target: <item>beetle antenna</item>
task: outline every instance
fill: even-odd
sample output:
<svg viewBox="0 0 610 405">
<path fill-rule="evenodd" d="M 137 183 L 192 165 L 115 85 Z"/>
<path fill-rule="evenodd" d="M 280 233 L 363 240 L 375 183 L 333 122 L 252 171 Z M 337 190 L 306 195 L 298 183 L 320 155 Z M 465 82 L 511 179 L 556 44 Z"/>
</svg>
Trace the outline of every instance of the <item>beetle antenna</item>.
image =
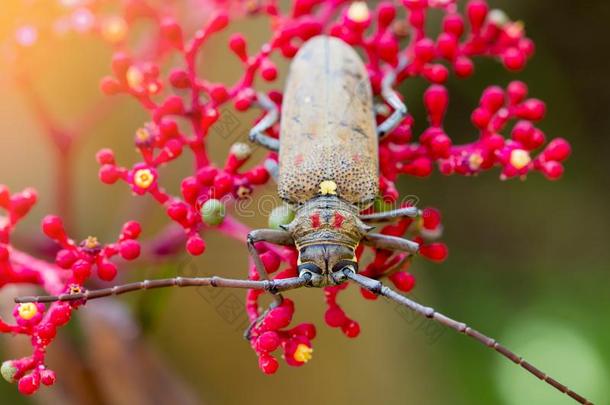
<svg viewBox="0 0 610 405">
<path fill-rule="evenodd" d="M 86 290 L 82 292 L 47 296 L 28 296 L 15 298 L 15 303 L 43 303 L 88 300 L 125 294 L 130 292 L 169 287 L 196 287 L 194 286 L 237 288 L 263 290 L 273 293 L 299 288 L 307 285 L 310 281 L 310 276 L 304 274 L 303 276 L 274 280 L 254 280 L 232 279 L 217 277 L 207 277 L 191 278 L 179 277 L 166 279 L 146 280 L 139 282 L 120 285 L 104 289 L 92 290 Z"/>
<path fill-rule="evenodd" d="M 377 280 L 366 277 L 346 269 L 344 272 L 345 277 L 353 281 L 362 287 L 378 295 L 383 296 L 415 312 L 474 339 L 480 343 L 493 349 L 516 364 L 520 366 L 535 376 L 576 401 L 581 404 L 593 404 L 589 400 L 568 388 L 516 354 L 500 344 L 494 339 L 489 337 L 461 322 L 459 322 L 438 312 L 433 308 L 424 306 L 398 293 Z"/>
</svg>

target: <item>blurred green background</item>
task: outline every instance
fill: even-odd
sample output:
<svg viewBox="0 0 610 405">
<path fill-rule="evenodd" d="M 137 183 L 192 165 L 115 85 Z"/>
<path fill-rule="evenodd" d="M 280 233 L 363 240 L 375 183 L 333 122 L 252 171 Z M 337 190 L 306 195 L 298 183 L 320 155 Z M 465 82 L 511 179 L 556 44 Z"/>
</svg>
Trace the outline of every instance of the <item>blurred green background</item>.
<svg viewBox="0 0 610 405">
<path fill-rule="evenodd" d="M 418 284 L 412 296 L 498 339 L 550 374 L 600 404 L 610 403 L 610 230 L 610 136 L 608 61 L 610 4 L 604 1 L 490 0 L 491 6 L 505 10 L 511 18 L 524 21 L 528 35 L 537 43 L 537 53 L 523 73 L 508 74 L 495 62 L 481 61 L 473 78 L 463 81 L 450 80 L 451 102 L 445 129 L 457 139 L 466 140 L 473 131 L 468 118 L 485 86 L 492 84 L 504 85 L 515 78 L 528 82 L 532 96 L 547 100 L 548 114 L 540 126 L 550 137 L 565 136 L 574 149 L 561 182 L 549 182 L 536 173 L 526 181 L 499 182 L 497 171 L 475 178 L 433 176 L 424 180 L 405 178 L 400 182 L 401 193 L 418 195 L 422 204 L 442 209 L 450 258 L 440 266 L 417 261 L 413 268 Z M 241 337 L 242 320 L 229 321 L 218 312 L 222 300 L 244 300 L 241 292 L 225 291 L 214 297 L 190 290 L 147 293 L 145 307 L 155 305 L 153 314 L 142 314 L 141 296 L 127 299 L 137 316 L 147 318 L 144 340 L 155 346 L 169 371 L 190 386 L 200 403 L 215 404 L 287 402 L 294 404 L 320 403 L 455 404 L 568 404 L 573 402 L 491 351 L 451 331 L 446 332 L 403 313 L 389 303 L 364 301 L 353 288 L 340 299 L 349 315 L 361 322 L 362 335 L 353 341 L 323 325 L 323 296 L 319 290 L 298 291 L 291 295 L 297 302 L 297 321 L 314 321 L 318 327 L 313 361 L 298 370 L 282 364 L 278 374 L 270 378 L 259 372 L 253 352 Z M 75 184 L 73 234 L 79 238 L 93 234 L 110 241 L 126 219 L 142 219 L 149 235 L 166 223 L 162 210 L 146 198 L 134 198 L 124 185 L 106 186 L 97 181 L 97 165 L 92 157 L 100 147 L 114 147 L 119 161 L 129 166 L 137 158 L 132 145 L 132 135 L 148 116 L 127 97 L 117 97 L 107 117 L 78 144 L 79 152 L 72 171 Z M 17 190 L 31 185 L 39 190 L 40 202 L 18 232 L 20 244 L 28 247 L 43 215 L 55 211 L 55 157 L 25 101 L 9 77 L 10 64 L 4 63 L 0 72 L 0 181 Z M 109 50 L 88 39 L 71 38 L 50 49 L 34 52 L 29 63 L 36 67 L 35 88 L 66 123 L 98 98 L 98 79 L 109 71 Z M 247 262 L 245 247 L 218 234 L 209 234 L 207 253 L 195 262 L 200 271 L 238 277 L 244 274 Z M 227 35 L 223 34 L 203 50 L 203 72 L 214 80 L 232 81 L 237 77 L 240 68 L 225 47 Z M 424 113 L 420 102 L 425 83 L 409 81 L 402 89 L 421 130 Z M 170 181 L 189 172 L 190 163 L 187 157 L 163 172 L 164 185 L 175 192 L 179 186 Z M 262 19 L 240 24 L 254 46 L 262 41 L 268 29 Z M 130 271 L 126 278 L 133 279 L 176 273 L 176 262 L 155 269 Z M 32 401 L 16 395 L 16 387 L 0 382 L 0 403 L 28 404 Z M 220 157 L 235 139 L 213 139 L 212 148 Z M 105 365 L 77 358 L 91 372 Z M 6 347 L 8 336 L 0 338 L 0 358 L 7 358 Z M 266 218 L 243 219 L 251 226 L 264 226 Z M 11 14 L 4 13 L 2 34 L 7 36 Z M 2 306 L 10 305 L 10 296 L 3 295 Z M 59 332 L 71 337 L 77 327 Z M 55 345 L 50 350 L 50 368 L 54 358 Z M 85 318 L 93 305 L 81 311 Z"/>
</svg>

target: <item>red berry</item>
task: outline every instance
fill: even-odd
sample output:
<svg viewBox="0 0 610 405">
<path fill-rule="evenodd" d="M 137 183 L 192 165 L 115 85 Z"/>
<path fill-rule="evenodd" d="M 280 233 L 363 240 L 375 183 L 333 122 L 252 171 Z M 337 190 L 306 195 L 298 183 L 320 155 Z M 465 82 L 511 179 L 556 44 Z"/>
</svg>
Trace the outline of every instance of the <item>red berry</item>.
<svg viewBox="0 0 610 405">
<path fill-rule="evenodd" d="M 271 274 L 278 270 L 281 263 L 281 258 L 277 254 L 272 251 L 268 251 L 260 255 L 260 257 L 268 273 Z"/>
<path fill-rule="evenodd" d="M 232 51 L 243 61 L 247 60 L 247 53 L 246 46 L 247 46 L 245 38 L 242 34 L 236 33 L 231 36 L 229 40 L 229 46 Z"/>
<path fill-rule="evenodd" d="M 425 38 L 420 40 L 415 44 L 414 51 L 417 62 L 424 64 L 430 61 L 435 57 L 436 53 L 435 45 L 433 41 L 429 38 Z"/>
<path fill-rule="evenodd" d="M 50 386 L 54 384 L 56 380 L 56 375 L 54 374 L 56 373 L 51 370 L 45 369 L 40 372 L 41 380 L 42 384 L 47 385 L 45 386 Z"/>
<path fill-rule="evenodd" d="M 124 88 L 120 82 L 114 78 L 108 76 L 101 79 L 100 85 L 100 89 L 104 94 L 109 95 L 114 95 L 120 93 Z"/>
<path fill-rule="evenodd" d="M 514 81 L 508 84 L 507 91 L 508 96 L 510 104 L 517 104 L 523 101 L 527 95 L 528 91 L 527 85 L 521 81 Z"/>
<path fill-rule="evenodd" d="M 123 225 L 122 234 L 125 238 L 130 239 L 137 239 L 139 236 L 141 232 L 141 225 L 136 221 L 129 221 Z"/>
<path fill-rule="evenodd" d="M 280 338 L 277 332 L 271 331 L 267 331 L 262 334 L 258 337 L 256 342 L 257 350 L 269 352 L 273 351 L 277 349 L 281 342 Z"/>
<path fill-rule="evenodd" d="M 36 371 L 34 371 L 29 374 L 21 378 L 18 383 L 18 389 L 21 394 L 26 395 L 31 395 L 35 393 L 39 389 L 40 385 L 40 374 Z"/>
<path fill-rule="evenodd" d="M 412 290 L 415 285 L 415 278 L 412 274 L 402 271 L 400 271 L 393 274 L 389 277 L 390 279 L 395 285 L 398 289 L 404 292 L 408 292 Z"/>
<path fill-rule="evenodd" d="M 66 249 L 62 249 L 57 252 L 55 261 L 58 266 L 64 269 L 69 269 L 73 265 L 77 258 L 76 253 L 72 250 Z"/>
<path fill-rule="evenodd" d="M 518 49 L 513 47 L 514 48 L 509 48 L 503 53 L 502 58 L 503 63 L 506 68 L 513 71 L 518 71 L 522 69 L 525 65 L 526 59 L 524 54 Z"/>
<path fill-rule="evenodd" d="M 204 240 L 198 235 L 192 235 L 187 241 L 186 248 L 189 253 L 194 256 L 199 256 L 205 252 L 206 244 Z"/>
<path fill-rule="evenodd" d="M 497 112 L 503 105 L 504 107 L 505 99 L 504 91 L 498 86 L 489 86 L 483 93 L 481 97 L 480 104 L 481 106 L 492 113 Z"/>
<path fill-rule="evenodd" d="M 475 32 L 479 31 L 485 20 L 488 12 L 488 6 L 485 1 L 481 0 L 472 0 L 467 3 L 466 11 L 473 31 Z"/>
<path fill-rule="evenodd" d="M 329 326 L 334 327 L 340 327 L 344 325 L 348 320 L 344 312 L 340 307 L 336 306 L 331 306 L 333 307 L 328 308 L 325 314 L 325 321 Z"/>
<path fill-rule="evenodd" d="M 425 208 L 422 213 L 423 223 L 423 227 L 428 230 L 435 230 L 440 226 L 441 222 L 441 215 L 440 211 L 434 208 Z"/>
<path fill-rule="evenodd" d="M 173 46 L 179 49 L 181 49 L 183 45 L 183 38 L 182 29 L 174 19 L 166 17 L 161 22 L 160 27 L 161 33 L 166 40 Z"/>
<path fill-rule="evenodd" d="M 546 107 L 544 102 L 538 99 L 531 98 L 522 103 L 517 111 L 518 116 L 521 118 L 533 121 L 537 121 L 542 119 L 546 112 Z"/>
<path fill-rule="evenodd" d="M 58 216 L 49 215 L 44 218 L 42 224 L 42 229 L 46 236 L 52 239 L 60 241 L 67 238 L 64 227 L 63 222 Z"/>
<path fill-rule="evenodd" d="M 229 17 L 226 13 L 222 12 L 214 16 L 211 20 L 207 27 L 207 32 L 210 33 L 218 32 L 218 31 L 222 30 L 228 26 L 229 21 Z"/>
<path fill-rule="evenodd" d="M 464 56 L 460 56 L 456 58 L 453 66 L 456 74 L 458 77 L 463 78 L 469 77 L 474 71 L 474 65 L 471 59 Z"/>
<path fill-rule="evenodd" d="M 269 60 L 270 59 L 265 58 L 261 64 L 261 76 L 267 81 L 272 81 L 276 79 L 278 73 L 277 68 L 274 63 Z"/>
<path fill-rule="evenodd" d="M 273 309 L 267 314 L 262 323 L 262 325 L 266 330 L 270 330 L 274 331 L 288 326 L 291 321 L 293 311 L 289 308 L 282 306 Z"/>
<path fill-rule="evenodd" d="M 430 124 L 434 126 L 440 126 L 448 104 L 448 91 L 443 85 L 432 85 L 424 92 L 424 103 L 428 112 Z"/>
<path fill-rule="evenodd" d="M 550 180 L 557 180 L 562 177 L 564 170 L 562 163 L 555 161 L 550 161 L 543 164 L 542 170 L 545 176 Z"/>
<path fill-rule="evenodd" d="M 384 1 L 379 4 L 377 12 L 378 23 L 380 27 L 385 27 L 389 26 L 394 19 L 396 15 L 396 8 L 392 3 L 388 1 Z"/>
<path fill-rule="evenodd" d="M 140 244 L 136 240 L 130 239 L 122 241 L 119 245 L 119 252 L 121 256 L 126 260 L 133 260 L 137 258 L 140 254 Z"/>
<path fill-rule="evenodd" d="M 187 72 L 182 69 L 175 69 L 170 73 L 169 78 L 170 83 L 176 88 L 183 89 L 188 88 L 191 84 L 191 82 Z"/>
<path fill-rule="evenodd" d="M 117 266 L 113 263 L 108 261 L 104 261 L 98 265 L 97 270 L 99 278 L 104 281 L 112 281 L 116 277 L 117 273 Z"/>
<path fill-rule="evenodd" d="M 97 162 L 101 165 L 108 164 L 112 165 L 115 164 L 115 158 L 114 153 L 111 149 L 105 148 L 100 150 L 96 153 L 96 158 Z"/>
<path fill-rule="evenodd" d="M 51 307 L 50 311 L 50 319 L 52 323 L 59 327 L 64 325 L 70 320 L 71 316 L 71 308 L 69 304 L 65 303 L 60 303 Z"/>
<path fill-rule="evenodd" d="M 569 143 L 565 139 L 561 138 L 556 138 L 549 143 L 545 149 L 544 156 L 546 160 L 559 161 L 564 161 L 570 156 L 571 152 L 571 147 Z"/>
<path fill-rule="evenodd" d="M 442 262 L 447 258 L 448 254 L 448 249 L 444 243 L 432 243 L 425 245 L 421 245 L 419 253 L 430 260 L 438 262 Z"/>
<path fill-rule="evenodd" d="M 264 373 L 268 375 L 274 374 L 277 370 L 279 366 L 279 365 L 276 359 L 272 356 L 263 354 L 264 355 L 260 355 L 259 360 L 259 366 L 260 368 L 263 372 Z"/>
<path fill-rule="evenodd" d="M 90 276 L 91 272 L 91 263 L 83 259 L 79 259 L 73 264 L 72 269 L 74 276 L 74 278 L 81 282 L 86 280 Z"/>
<path fill-rule="evenodd" d="M 357 322 L 353 321 L 349 321 L 344 325 L 341 328 L 343 332 L 346 336 L 350 338 L 354 338 L 358 336 L 360 332 L 360 326 Z"/>
<path fill-rule="evenodd" d="M 442 25 L 444 33 L 445 32 L 452 34 L 458 39 L 463 33 L 464 29 L 464 23 L 462 18 L 459 14 L 455 13 L 453 14 L 447 14 L 443 20 Z"/>
</svg>

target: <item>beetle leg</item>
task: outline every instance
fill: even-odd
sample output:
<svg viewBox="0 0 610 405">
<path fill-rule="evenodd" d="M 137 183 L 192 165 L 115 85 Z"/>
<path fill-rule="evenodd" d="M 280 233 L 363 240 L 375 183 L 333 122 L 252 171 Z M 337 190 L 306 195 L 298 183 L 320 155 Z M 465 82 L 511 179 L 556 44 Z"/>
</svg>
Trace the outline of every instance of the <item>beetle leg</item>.
<svg viewBox="0 0 610 405">
<path fill-rule="evenodd" d="M 387 235 L 373 233 L 365 235 L 362 241 L 365 245 L 371 246 L 375 248 L 393 251 L 400 251 L 407 252 L 411 254 L 416 254 L 420 248 L 418 243 L 403 238 Z"/>
<path fill-rule="evenodd" d="M 266 110 L 267 114 L 250 130 L 249 135 L 250 141 L 258 144 L 272 151 L 277 152 L 279 149 L 279 140 L 271 137 L 264 132 L 276 123 L 279 115 L 277 107 L 273 101 L 266 95 L 260 92 L 257 96 L 258 102 L 262 108 Z"/>
<path fill-rule="evenodd" d="M 415 207 L 405 207 L 397 209 L 388 211 L 369 214 L 360 215 L 359 217 L 362 221 L 371 222 L 384 222 L 393 220 L 397 218 L 406 217 L 414 218 L 420 215 L 420 211 Z"/>
<path fill-rule="evenodd" d="M 402 56 L 396 68 L 388 72 L 383 79 L 381 84 L 382 90 L 381 94 L 384 101 L 394 109 L 393 113 L 377 127 L 377 132 L 379 139 L 381 139 L 395 128 L 407 114 L 407 107 L 402 101 L 398 94 L 392 87 L 396 79 L 397 73 L 399 71 L 406 65 L 407 61 L 406 57 Z"/>
<path fill-rule="evenodd" d="M 267 229 L 257 229 L 250 232 L 247 237 L 247 244 L 249 253 L 253 260 L 256 268 L 261 280 L 266 280 L 269 278 L 265 267 L 260 257 L 260 254 L 255 245 L 256 242 L 267 242 L 279 245 L 288 246 L 293 246 L 294 242 L 289 232 L 281 230 Z M 274 299 L 269 308 L 262 313 L 256 320 L 251 323 L 244 333 L 244 337 L 249 341 L 251 338 L 251 332 L 255 325 L 262 321 L 268 312 L 268 311 L 281 304 L 283 298 L 281 294 L 277 292 L 272 292 Z"/>
</svg>

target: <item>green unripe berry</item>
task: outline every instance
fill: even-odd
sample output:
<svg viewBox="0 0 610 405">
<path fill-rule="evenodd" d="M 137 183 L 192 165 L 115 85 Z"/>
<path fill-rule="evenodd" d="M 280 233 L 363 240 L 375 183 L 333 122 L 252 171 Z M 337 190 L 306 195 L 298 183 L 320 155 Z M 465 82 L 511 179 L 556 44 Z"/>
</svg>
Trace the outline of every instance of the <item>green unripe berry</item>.
<svg viewBox="0 0 610 405">
<path fill-rule="evenodd" d="M 222 223 L 224 219 L 225 215 L 225 207 L 223 203 L 219 200 L 215 199 L 210 199 L 203 204 L 200 209 L 200 213 L 204 222 L 209 225 L 216 226 Z"/>
<path fill-rule="evenodd" d="M 12 383 L 16 382 L 14 377 L 18 370 L 18 369 L 14 366 L 12 361 L 5 361 L 0 368 L 0 373 L 5 380 L 10 383 Z"/>
<path fill-rule="evenodd" d="M 294 218 L 295 214 L 291 207 L 285 204 L 283 204 L 274 208 L 269 216 L 268 220 L 268 224 L 271 229 L 280 229 L 280 225 L 286 225 L 290 223 Z"/>
</svg>

